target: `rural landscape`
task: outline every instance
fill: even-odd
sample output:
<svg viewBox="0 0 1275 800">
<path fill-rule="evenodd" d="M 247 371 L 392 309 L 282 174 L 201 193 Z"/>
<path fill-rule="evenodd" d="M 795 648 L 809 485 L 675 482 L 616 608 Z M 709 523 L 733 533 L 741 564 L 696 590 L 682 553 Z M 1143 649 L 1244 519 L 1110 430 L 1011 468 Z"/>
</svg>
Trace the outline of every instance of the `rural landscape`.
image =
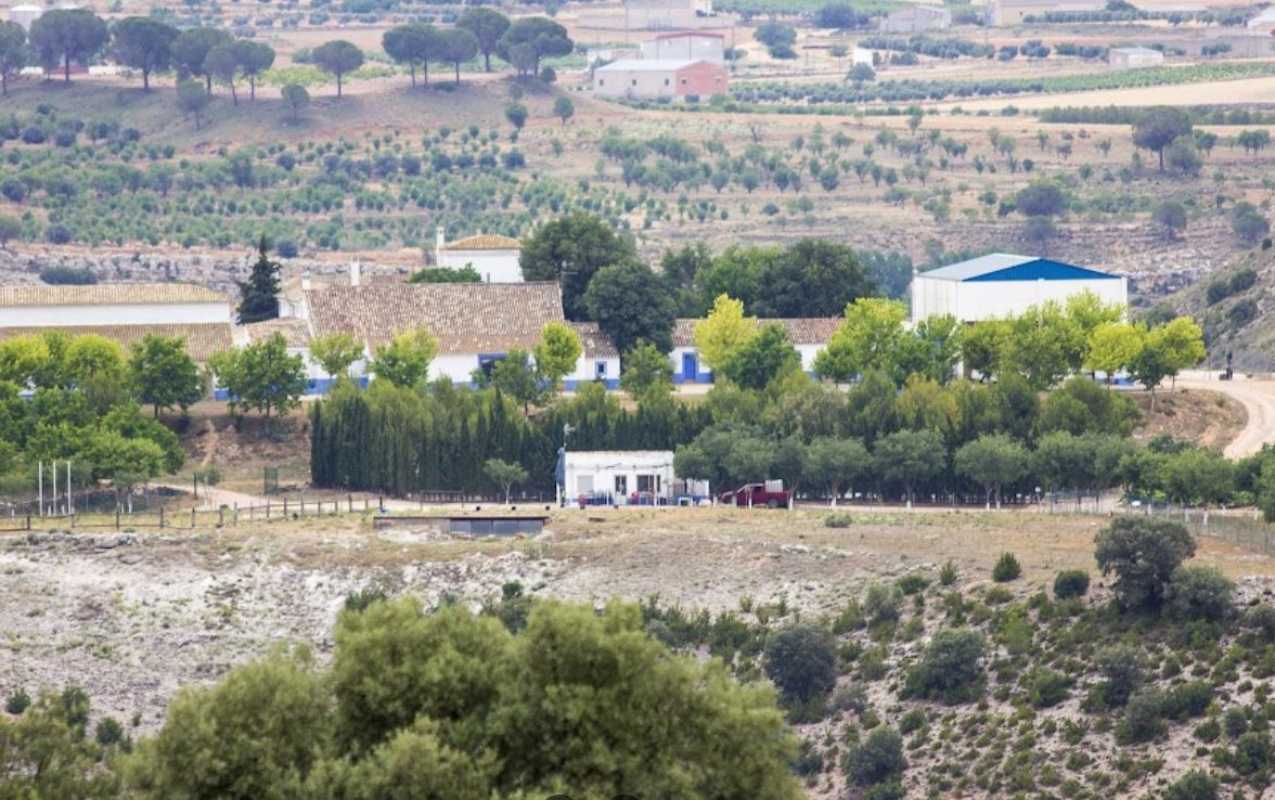
<svg viewBox="0 0 1275 800">
<path fill-rule="evenodd" d="M 894 800 L 904 798 L 1255 800 L 1275 794 L 1275 253 L 1272 243 L 1275 7 L 1227 0 L 650 0 L 501 3 L 392 0 L 46 2 L 0 8 L 0 800 L 418 800 Z"/>
</svg>

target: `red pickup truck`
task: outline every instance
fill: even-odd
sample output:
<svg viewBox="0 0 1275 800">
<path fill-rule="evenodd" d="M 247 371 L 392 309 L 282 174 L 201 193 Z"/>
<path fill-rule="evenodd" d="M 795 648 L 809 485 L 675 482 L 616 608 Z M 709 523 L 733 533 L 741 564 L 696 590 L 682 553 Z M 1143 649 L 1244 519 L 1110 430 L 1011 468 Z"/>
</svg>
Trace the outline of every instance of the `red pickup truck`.
<svg viewBox="0 0 1275 800">
<path fill-rule="evenodd" d="M 787 507 L 790 499 L 790 493 L 782 488 L 782 483 L 777 481 L 762 483 L 752 483 L 742 486 L 735 490 L 725 492 L 719 495 L 719 502 L 723 504 L 731 504 L 742 507 L 751 506 L 755 507 L 762 506 L 769 508 Z"/>
</svg>

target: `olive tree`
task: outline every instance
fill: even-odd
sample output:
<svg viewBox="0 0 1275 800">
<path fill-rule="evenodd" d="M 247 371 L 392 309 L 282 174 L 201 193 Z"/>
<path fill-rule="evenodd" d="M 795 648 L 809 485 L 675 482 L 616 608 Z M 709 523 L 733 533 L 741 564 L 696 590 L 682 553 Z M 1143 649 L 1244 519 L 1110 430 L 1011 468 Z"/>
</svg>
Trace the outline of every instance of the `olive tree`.
<svg viewBox="0 0 1275 800">
<path fill-rule="evenodd" d="M 1111 587 L 1120 606 L 1127 609 L 1158 608 L 1164 600 L 1168 584 L 1175 569 L 1195 553 L 1195 542 L 1185 527 L 1177 522 L 1146 517 L 1125 516 L 1117 518 L 1096 536 L 1095 558 L 1104 576 L 1113 573 L 1117 576 Z"/>
</svg>

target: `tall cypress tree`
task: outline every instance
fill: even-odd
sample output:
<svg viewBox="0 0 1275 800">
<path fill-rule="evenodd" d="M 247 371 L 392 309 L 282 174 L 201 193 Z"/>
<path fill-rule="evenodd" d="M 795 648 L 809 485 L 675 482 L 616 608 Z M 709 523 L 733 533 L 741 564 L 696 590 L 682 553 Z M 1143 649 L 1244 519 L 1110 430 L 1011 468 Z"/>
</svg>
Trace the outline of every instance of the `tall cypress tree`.
<svg viewBox="0 0 1275 800">
<path fill-rule="evenodd" d="M 241 294 L 241 301 L 237 310 L 238 321 L 242 324 L 274 319 L 279 316 L 279 308 L 278 295 L 280 291 L 279 264 L 270 260 L 267 253 L 268 243 L 263 235 L 258 244 L 258 259 L 254 265 L 248 281 L 238 283 Z"/>
</svg>

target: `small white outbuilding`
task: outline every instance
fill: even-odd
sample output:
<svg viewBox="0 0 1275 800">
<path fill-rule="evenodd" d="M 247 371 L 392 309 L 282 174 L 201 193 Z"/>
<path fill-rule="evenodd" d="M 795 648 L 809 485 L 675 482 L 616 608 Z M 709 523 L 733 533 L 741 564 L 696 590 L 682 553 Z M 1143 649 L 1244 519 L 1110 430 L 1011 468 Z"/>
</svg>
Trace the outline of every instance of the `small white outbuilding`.
<svg viewBox="0 0 1275 800">
<path fill-rule="evenodd" d="M 606 505 L 671 505 L 679 503 L 691 504 L 708 501 L 709 487 L 705 481 L 678 481 L 674 475 L 674 451 L 564 451 L 559 452 L 556 478 L 560 499 L 569 506 Z"/>
<path fill-rule="evenodd" d="M 935 316 L 950 315 L 966 323 L 1019 315 L 1030 308 L 1051 301 L 1065 303 L 1070 297 L 1088 291 L 1098 296 L 1103 302 L 1128 307 L 1128 280 L 1123 276 L 1037 257 L 1006 254 L 992 254 L 917 274 L 912 283 L 912 320 L 916 322 Z"/>
</svg>

